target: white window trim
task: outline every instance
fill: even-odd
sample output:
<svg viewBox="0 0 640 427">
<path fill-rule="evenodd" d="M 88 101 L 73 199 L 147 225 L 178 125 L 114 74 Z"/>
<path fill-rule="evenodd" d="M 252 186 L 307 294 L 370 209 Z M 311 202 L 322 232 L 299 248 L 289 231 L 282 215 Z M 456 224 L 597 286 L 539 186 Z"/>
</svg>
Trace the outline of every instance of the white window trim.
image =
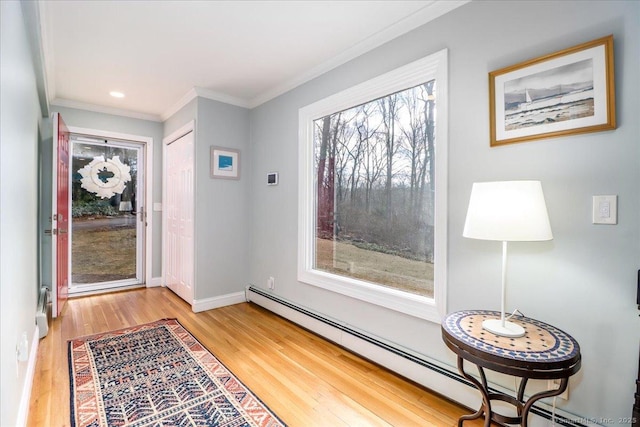
<svg viewBox="0 0 640 427">
<path fill-rule="evenodd" d="M 446 313 L 447 277 L 447 233 L 448 119 L 448 92 L 447 71 L 448 53 L 445 49 L 299 109 L 299 168 L 298 277 L 299 281 L 417 317 L 439 323 Z M 419 85 L 435 78 L 437 83 L 436 149 L 436 182 L 434 248 L 434 298 L 429 298 L 313 269 L 315 242 L 315 201 L 313 138 L 313 122 L 318 119 L 389 94 Z"/>
</svg>

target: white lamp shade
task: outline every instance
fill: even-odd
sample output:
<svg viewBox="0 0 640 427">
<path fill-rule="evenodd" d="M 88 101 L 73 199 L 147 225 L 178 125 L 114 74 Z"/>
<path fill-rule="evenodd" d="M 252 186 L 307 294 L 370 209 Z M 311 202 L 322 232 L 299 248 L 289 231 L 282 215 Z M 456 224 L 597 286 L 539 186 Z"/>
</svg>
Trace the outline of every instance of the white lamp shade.
<svg viewBox="0 0 640 427">
<path fill-rule="evenodd" d="M 465 237 L 485 240 L 506 241 L 543 241 L 553 239 L 553 237 L 540 181 L 503 181 L 495 182 L 473 183 L 463 235 Z"/>
</svg>

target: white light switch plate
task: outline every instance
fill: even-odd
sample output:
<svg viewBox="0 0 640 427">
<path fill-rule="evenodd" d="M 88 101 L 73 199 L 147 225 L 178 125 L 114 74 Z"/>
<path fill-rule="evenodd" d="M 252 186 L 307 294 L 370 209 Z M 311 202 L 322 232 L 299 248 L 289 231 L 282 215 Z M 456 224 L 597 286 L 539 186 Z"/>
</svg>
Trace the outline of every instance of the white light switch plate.
<svg viewBox="0 0 640 427">
<path fill-rule="evenodd" d="M 601 195 L 599 196 L 593 196 L 593 213 L 592 220 L 593 224 L 607 224 L 612 225 L 617 224 L 617 195 Z"/>
</svg>

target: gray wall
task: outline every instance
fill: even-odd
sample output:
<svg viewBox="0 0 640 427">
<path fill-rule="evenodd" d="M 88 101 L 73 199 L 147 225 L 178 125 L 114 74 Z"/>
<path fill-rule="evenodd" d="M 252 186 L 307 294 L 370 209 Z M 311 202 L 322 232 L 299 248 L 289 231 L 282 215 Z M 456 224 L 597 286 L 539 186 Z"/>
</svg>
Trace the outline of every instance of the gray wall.
<svg viewBox="0 0 640 427">
<path fill-rule="evenodd" d="M 153 178 L 152 199 L 154 203 L 162 202 L 162 151 L 163 123 L 103 113 L 52 105 L 50 108 L 52 112 L 59 112 L 65 122 L 69 126 L 102 131 L 107 131 L 153 138 Z M 161 212 L 151 211 L 153 206 L 149 206 L 147 212 L 153 214 L 152 231 L 153 246 L 152 251 L 152 277 L 159 277 L 162 273 L 161 259 L 162 243 L 162 217 Z M 44 197 L 48 197 L 51 193 L 45 190 Z M 44 183 L 50 187 L 51 183 L 45 179 Z M 48 202 L 50 203 L 50 196 Z"/>
<path fill-rule="evenodd" d="M 640 3 L 635 1 L 545 2 L 476 1 L 464 6 L 267 103 L 250 111 L 252 174 L 251 181 L 251 229 L 250 282 L 265 289 L 268 276 L 276 277 L 275 294 L 448 364 L 454 369 L 455 359 L 442 343 L 439 325 L 407 316 L 296 281 L 298 185 L 298 109 L 322 98 L 444 48 L 449 48 L 449 153 L 448 312 L 476 308 L 499 309 L 501 244 L 462 238 L 462 231 L 471 186 L 474 181 L 525 179 L 541 179 L 555 239 L 549 242 L 511 244 L 508 306 L 518 307 L 526 315 L 551 323 L 572 334 L 582 346 L 583 368 L 571 382 L 571 400 L 563 405 L 566 411 L 585 416 L 614 418 L 631 415 L 640 333 L 640 322 L 635 302 L 635 274 L 640 265 L 640 188 L 639 101 Z M 488 72 L 578 44 L 613 33 L 615 41 L 618 130 L 529 142 L 498 148 L 489 148 Z M 591 225 L 591 196 L 616 193 L 619 197 L 619 223 L 614 226 Z M 267 171 L 280 171 L 280 185 L 268 188 L 262 181 Z"/>
<path fill-rule="evenodd" d="M 2 185 L 0 197 L 0 334 L 2 341 L 0 356 L 0 426 L 17 425 L 20 400 L 26 379 L 26 362 L 16 363 L 16 347 L 23 332 L 27 335 L 30 350 L 35 330 L 35 318 L 38 283 L 38 156 L 39 121 L 41 114 L 37 93 L 35 73 L 20 3 L 2 1 L 0 5 L 0 123 L 0 181 Z"/>
<path fill-rule="evenodd" d="M 248 230 L 250 184 L 252 175 L 251 158 L 248 154 L 249 140 L 249 113 L 246 109 L 203 98 L 198 98 L 196 126 L 196 164 L 195 197 L 196 201 L 195 218 L 196 239 L 195 290 L 194 299 L 199 300 L 242 291 L 248 282 L 248 255 L 251 242 Z M 218 146 L 240 150 L 240 180 L 210 179 L 210 146 Z"/>
<path fill-rule="evenodd" d="M 193 100 L 179 110 L 170 117 L 165 120 L 163 124 L 164 128 L 163 137 L 166 137 L 183 126 L 192 121 L 195 121 L 197 113 L 197 106 L 198 104 L 197 99 L 193 99 Z"/>
<path fill-rule="evenodd" d="M 196 98 L 165 121 L 165 137 L 189 122 L 195 119 L 195 261 L 194 298 L 195 302 L 243 291 L 248 281 L 248 256 L 250 244 L 250 236 L 247 225 L 249 221 L 251 171 L 251 158 L 248 154 L 249 142 L 249 113 L 247 109 L 203 98 Z M 240 150 L 240 180 L 210 179 L 210 150 L 213 145 Z"/>
</svg>

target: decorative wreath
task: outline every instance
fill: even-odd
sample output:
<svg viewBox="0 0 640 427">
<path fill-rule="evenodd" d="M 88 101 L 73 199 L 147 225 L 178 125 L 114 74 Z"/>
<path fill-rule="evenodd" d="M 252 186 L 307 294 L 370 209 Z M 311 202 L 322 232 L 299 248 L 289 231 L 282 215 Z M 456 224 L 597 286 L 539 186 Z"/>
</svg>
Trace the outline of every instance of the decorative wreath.
<svg viewBox="0 0 640 427">
<path fill-rule="evenodd" d="M 105 160 L 104 155 L 94 157 L 92 161 L 82 168 L 78 170 L 82 177 L 80 186 L 102 198 L 110 198 L 116 194 L 122 194 L 125 188 L 125 184 L 131 180 L 130 167 L 120 161 L 119 156 L 114 156 L 110 159 Z M 99 175 L 109 171 L 113 176 L 104 178 Z"/>
</svg>

